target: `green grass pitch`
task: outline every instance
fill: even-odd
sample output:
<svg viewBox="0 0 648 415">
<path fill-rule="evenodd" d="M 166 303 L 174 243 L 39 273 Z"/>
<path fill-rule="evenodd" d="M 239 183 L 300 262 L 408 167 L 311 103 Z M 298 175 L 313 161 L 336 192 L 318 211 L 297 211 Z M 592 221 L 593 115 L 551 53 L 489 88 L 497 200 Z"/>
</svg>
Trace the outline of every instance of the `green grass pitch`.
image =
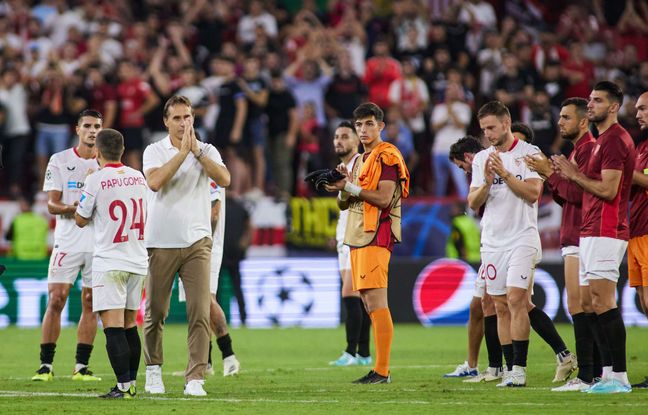
<svg viewBox="0 0 648 415">
<path fill-rule="evenodd" d="M 630 394 L 601 396 L 578 393 L 554 393 L 550 390 L 556 358 L 549 348 L 533 333 L 530 346 L 527 388 L 498 390 L 493 383 L 473 385 L 454 379 L 443 379 L 442 374 L 451 370 L 466 357 L 466 329 L 462 327 L 441 327 L 425 328 L 415 325 L 396 325 L 391 364 L 393 384 L 387 385 L 351 385 L 351 381 L 365 374 L 368 369 L 361 367 L 335 368 L 328 366 L 328 361 L 337 358 L 344 346 L 344 329 L 280 329 L 262 330 L 240 329 L 231 330 L 235 351 L 242 365 L 242 374 L 233 378 L 222 378 L 222 372 L 208 378 L 205 386 L 208 396 L 204 398 L 184 398 L 183 393 L 183 378 L 171 376 L 171 372 L 182 370 L 186 362 L 186 325 L 170 325 L 165 328 L 165 363 L 163 370 L 167 394 L 154 397 L 143 392 L 144 378 L 143 361 L 140 370 L 137 400 L 117 401 L 101 401 L 95 395 L 107 392 L 115 382 L 106 354 L 103 333 L 98 333 L 90 367 L 104 378 L 101 382 L 73 382 L 70 377 L 74 362 L 75 332 L 73 328 L 64 329 L 58 344 L 54 369 L 56 376 L 53 382 L 37 383 L 29 380 L 38 365 L 39 330 L 10 328 L 0 331 L 0 414 L 120 414 L 135 413 L 148 415 L 158 413 L 199 414 L 203 413 L 252 414 L 412 414 L 586 414 L 648 414 L 648 390 L 635 390 Z M 639 382 L 648 372 L 648 329 L 628 328 L 628 365 L 631 382 Z M 563 325 L 558 328 L 570 347 L 574 345 L 571 326 Z M 487 364 L 485 346 L 482 346 L 480 368 Z M 219 352 L 214 350 L 216 369 L 221 369 Z"/>
</svg>

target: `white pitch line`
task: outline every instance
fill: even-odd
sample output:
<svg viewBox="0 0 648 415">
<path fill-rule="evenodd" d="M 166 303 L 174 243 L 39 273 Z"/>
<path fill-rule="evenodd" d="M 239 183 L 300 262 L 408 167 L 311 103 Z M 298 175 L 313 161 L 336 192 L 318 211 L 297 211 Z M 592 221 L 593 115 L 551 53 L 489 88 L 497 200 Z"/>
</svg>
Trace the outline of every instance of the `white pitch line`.
<svg viewBox="0 0 648 415">
<path fill-rule="evenodd" d="M 135 400 L 172 401 L 207 401 L 233 403 L 267 403 L 290 404 L 347 404 L 350 402 L 331 399 L 324 399 L 320 400 L 314 399 L 296 399 L 290 400 L 270 399 L 213 398 L 205 397 L 191 398 L 187 397 L 139 396 Z M 414 405 L 436 405 L 485 406 L 519 406 L 542 407 L 564 406 L 564 402 L 549 403 L 545 402 L 518 402 L 514 403 L 510 402 L 499 402 L 495 403 L 481 402 L 457 401 L 449 401 L 441 402 L 437 401 L 415 400 L 390 400 L 380 402 L 381 404 Z M 42 392 L 32 392 L 0 390 L 0 398 L 31 397 L 54 397 L 97 398 L 98 394 L 82 393 Z M 586 404 L 590 407 L 645 407 L 645 403 L 615 402 L 604 403 L 591 401 Z"/>
<path fill-rule="evenodd" d="M 276 368 L 254 369 L 246 369 L 242 370 L 241 374 L 250 373 L 256 373 L 275 372 L 279 371 L 283 372 L 300 371 L 338 371 L 341 369 L 346 369 L 361 368 L 357 366 L 339 367 L 331 366 L 329 367 L 314 367 Z M 390 367 L 393 369 L 427 369 L 448 368 L 453 365 L 396 365 Z M 1 380 L 7 380 L 20 381 L 31 380 L 31 377 L 0 377 Z M 113 373 L 94 373 L 94 375 L 101 377 L 110 377 L 114 375 Z M 70 379 L 72 376 L 65 376 L 55 377 L 55 379 Z M 166 376 L 172 376 L 172 372 L 165 372 L 162 373 Z M 144 376 L 146 372 L 138 372 L 138 376 Z"/>
<path fill-rule="evenodd" d="M 146 396 L 138 395 L 137 399 L 160 401 L 208 401 L 234 403 L 267 403 L 290 404 L 320 404 L 325 403 L 327 404 L 348 403 L 345 401 L 330 399 L 310 399 L 306 400 L 294 399 L 288 399 L 284 400 L 278 399 L 262 399 L 220 398 L 210 398 L 200 397 L 196 398 L 180 397 L 168 397 Z M 0 398 L 5 397 L 65 397 L 88 398 L 98 398 L 98 394 L 78 393 L 37 392 L 9 391 L 0 391 Z M 430 401 L 388 401 L 383 403 L 404 404 L 430 404 Z"/>
</svg>

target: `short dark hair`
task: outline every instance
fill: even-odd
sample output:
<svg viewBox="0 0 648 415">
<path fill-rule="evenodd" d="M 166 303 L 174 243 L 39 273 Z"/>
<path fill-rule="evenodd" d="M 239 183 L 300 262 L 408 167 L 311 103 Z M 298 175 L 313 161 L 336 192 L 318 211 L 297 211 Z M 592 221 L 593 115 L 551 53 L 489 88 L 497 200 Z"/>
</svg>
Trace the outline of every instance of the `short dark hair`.
<svg viewBox="0 0 648 415">
<path fill-rule="evenodd" d="M 535 136 L 533 129 L 527 125 L 521 122 L 513 122 L 511 125 L 511 131 L 512 133 L 516 132 L 520 133 L 526 137 L 525 141 L 529 143 L 533 143 Z"/>
<path fill-rule="evenodd" d="M 588 102 L 586 99 L 579 97 L 572 97 L 564 100 L 561 104 L 561 108 L 567 106 L 572 105 L 576 107 L 577 114 L 580 118 L 584 118 L 586 115 Z"/>
<path fill-rule="evenodd" d="M 469 135 L 464 137 L 463 137 L 456 142 L 451 145 L 449 153 L 449 159 L 454 160 L 465 161 L 464 153 L 470 153 L 475 154 L 483 150 L 483 147 L 479 139 L 473 136 Z"/>
<path fill-rule="evenodd" d="M 351 122 L 347 120 L 343 120 L 337 125 L 336 129 L 341 128 L 348 128 L 354 131 L 355 134 L 355 128 L 352 122 Z"/>
<path fill-rule="evenodd" d="M 382 109 L 376 104 L 372 102 L 368 102 L 360 105 L 353 111 L 353 116 L 354 120 L 357 120 L 367 118 L 373 116 L 378 122 L 382 122 L 384 118 L 384 113 Z"/>
<path fill-rule="evenodd" d="M 80 123 L 82 118 L 85 117 L 90 117 L 97 118 L 103 121 L 103 117 L 101 113 L 99 111 L 92 109 L 84 109 L 79 115 L 77 120 L 77 124 L 79 124 Z"/>
<path fill-rule="evenodd" d="M 193 110 L 191 102 L 186 96 L 178 95 L 174 95 L 167 100 L 164 106 L 163 112 L 163 116 L 165 119 L 168 117 L 169 107 L 179 104 L 185 105 L 192 109 L 193 114 Z"/>
<path fill-rule="evenodd" d="M 116 161 L 120 160 L 124 151 L 124 139 L 121 133 L 116 130 L 108 128 L 100 131 L 97 135 L 96 141 L 97 149 L 106 160 L 111 161 Z"/>
<path fill-rule="evenodd" d="M 593 91 L 605 91 L 608 95 L 608 99 L 617 103 L 621 105 L 623 101 L 623 93 L 620 87 L 616 84 L 610 81 L 601 81 L 594 85 Z"/>
<path fill-rule="evenodd" d="M 500 101 L 496 100 L 485 103 L 479 110 L 477 116 L 479 120 L 488 116 L 495 116 L 498 118 L 507 117 L 510 119 L 511 117 L 509 109 Z"/>
</svg>

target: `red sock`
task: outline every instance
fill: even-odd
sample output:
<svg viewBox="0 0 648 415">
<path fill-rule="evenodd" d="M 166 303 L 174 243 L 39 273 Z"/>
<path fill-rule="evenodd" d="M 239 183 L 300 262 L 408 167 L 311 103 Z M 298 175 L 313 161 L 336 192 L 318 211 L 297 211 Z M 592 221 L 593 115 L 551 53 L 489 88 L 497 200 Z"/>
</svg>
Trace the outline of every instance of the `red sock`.
<svg viewBox="0 0 648 415">
<path fill-rule="evenodd" d="M 389 376 L 389 363 L 391 346 L 394 328 L 389 308 L 381 308 L 383 309 L 374 310 L 370 315 L 372 321 L 374 336 L 376 358 L 374 371 L 383 376 Z"/>
</svg>

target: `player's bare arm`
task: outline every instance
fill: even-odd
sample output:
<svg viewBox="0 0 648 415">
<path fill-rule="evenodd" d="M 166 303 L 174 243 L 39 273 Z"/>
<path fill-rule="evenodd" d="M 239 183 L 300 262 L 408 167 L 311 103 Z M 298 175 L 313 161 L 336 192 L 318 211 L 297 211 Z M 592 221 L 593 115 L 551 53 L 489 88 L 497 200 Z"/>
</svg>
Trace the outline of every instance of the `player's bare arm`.
<svg viewBox="0 0 648 415">
<path fill-rule="evenodd" d="M 378 182 L 378 188 L 375 190 L 361 189 L 357 199 L 359 199 L 369 203 L 381 209 L 389 207 L 396 189 L 396 181 L 384 180 Z M 327 191 L 343 191 L 347 181 L 346 179 L 343 179 L 326 186 Z M 343 201 L 338 197 L 338 206 L 343 210 L 347 209 L 350 201 L 350 197 L 347 201 Z"/>
<path fill-rule="evenodd" d="M 338 191 L 341 193 L 337 199 L 337 205 L 340 210 L 347 210 L 351 203 L 353 198 L 350 193 L 344 190 L 345 182 L 353 182 L 350 173 L 344 163 L 340 163 L 336 168 L 337 171 L 344 175 L 347 179 L 343 179 L 336 183 L 333 183 L 329 185 L 324 185 L 325 190 L 329 192 L 334 192 Z"/>
<path fill-rule="evenodd" d="M 529 203 L 535 203 L 541 195 L 543 183 L 541 179 L 531 179 L 521 180 L 505 169 L 502 161 L 498 153 L 495 152 L 490 154 L 489 158 L 492 171 L 504 180 L 504 181 L 514 194 Z"/>
<path fill-rule="evenodd" d="M 53 215 L 62 215 L 60 216 L 67 219 L 71 219 L 76 211 L 78 201 L 71 205 L 66 204 L 61 201 L 62 197 L 62 191 L 51 190 L 46 193 L 48 193 L 48 203 L 47 201 L 48 212 Z"/>
<path fill-rule="evenodd" d="M 554 171 L 553 170 L 550 160 L 542 153 L 539 153 L 532 156 L 530 155 L 525 156 L 524 160 L 526 164 L 529 169 L 536 172 L 541 176 L 546 179 L 551 176 Z"/>
<path fill-rule="evenodd" d="M 633 173 L 632 184 L 640 186 L 646 189 L 648 189 L 648 175 L 640 173 L 641 172 L 635 171 Z"/>
<path fill-rule="evenodd" d="M 76 224 L 79 228 L 83 228 L 84 227 L 90 223 L 90 219 L 82 216 L 75 212 L 74 215 L 75 220 Z"/>
<path fill-rule="evenodd" d="M 580 186 L 584 190 L 604 200 L 613 200 L 617 195 L 622 176 L 622 171 L 618 170 L 606 169 L 601 171 L 601 176 L 602 180 L 591 179 L 579 171 L 577 167 L 562 155 L 558 155 L 551 158 L 555 166 L 562 175 Z"/>
<path fill-rule="evenodd" d="M 192 144 L 192 136 L 189 128 L 185 128 L 182 138 L 180 151 L 166 163 L 160 167 L 150 169 L 144 172 L 149 187 L 152 191 L 156 192 L 166 185 L 171 178 L 172 178 L 184 161 L 191 150 Z"/>
</svg>

